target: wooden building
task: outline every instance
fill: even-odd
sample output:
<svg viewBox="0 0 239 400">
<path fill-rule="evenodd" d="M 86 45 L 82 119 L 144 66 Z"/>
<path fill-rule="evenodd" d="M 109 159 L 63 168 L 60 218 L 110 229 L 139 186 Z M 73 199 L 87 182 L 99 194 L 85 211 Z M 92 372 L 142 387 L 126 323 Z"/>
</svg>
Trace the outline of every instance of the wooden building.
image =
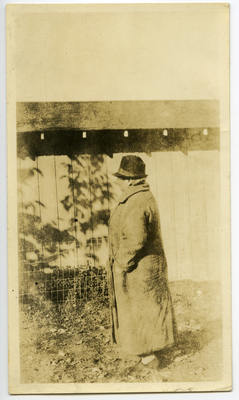
<svg viewBox="0 0 239 400">
<path fill-rule="evenodd" d="M 220 136 L 219 102 L 215 100 L 186 100 L 182 101 L 131 101 L 83 102 L 17 103 L 17 152 L 21 168 L 27 168 L 37 162 L 45 178 L 35 183 L 35 188 L 28 188 L 34 192 L 40 188 L 42 203 L 50 205 L 39 210 L 42 218 L 55 218 L 56 214 L 54 210 L 58 210 L 58 218 L 62 211 L 57 203 L 59 197 L 55 191 L 65 191 L 58 175 L 57 184 L 53 184 L 55 175 L 54 166 L 59 173 L 60 163 L 72 155 L 103 154 L 109 181 L 113 181 L 111 174 L 117 170 L 122 156 L 126 154 L 138 154 L 145 162 L 148 175 L 148 181 L 159 205 L 164 245 L 168 262 L 169 280 L 188 279 L 197 280 L 220 279 L 220 166 L 219 162 Z M 106 232 L 102 229 L 102 237 L 106 236 Z"/>
</svg>

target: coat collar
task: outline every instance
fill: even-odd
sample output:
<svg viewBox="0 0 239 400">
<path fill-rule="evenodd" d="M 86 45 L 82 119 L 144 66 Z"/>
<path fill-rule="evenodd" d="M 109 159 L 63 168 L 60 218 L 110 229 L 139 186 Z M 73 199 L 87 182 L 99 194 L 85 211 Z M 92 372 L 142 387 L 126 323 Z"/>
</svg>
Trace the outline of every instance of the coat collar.
<svg viewBox="0 0 239 400">
<path fill-rule="evenodd" d="M 149 184 L 145 183 L 144 184 L 140 184 L 135 186 L 130 186 L 121 196 L 119 200 L 118 204 L 123 203 L 130 197 L 136 193 L 138 192 L 145 191 L 149 191 L 150 189 L 150 188 Z"/>
</svg>

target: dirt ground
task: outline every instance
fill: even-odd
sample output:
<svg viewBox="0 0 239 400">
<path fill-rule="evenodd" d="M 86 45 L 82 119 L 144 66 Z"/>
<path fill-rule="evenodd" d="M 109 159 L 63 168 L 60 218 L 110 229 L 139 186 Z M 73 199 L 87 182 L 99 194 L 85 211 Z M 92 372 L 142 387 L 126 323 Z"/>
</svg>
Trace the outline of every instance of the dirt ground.
<svg viewBox="0 0 239 400">
<path fill-rule="evenodd" d="M 161 366 L 157 369 L 150 369 L 143 365 L 139 357 L 126 355 L 116 346 L 112 345 L 110 339 L 109 310 L 106 306 L 93 301 L 86 303 L 75 315 L 65 314 L 60 317 L 54 313 L 51 305 L 42 312 L 36 312 L 31 305 L 24 305 L 20 315 L 20 351 L 21 383 L 76 383 L 139 382 L 198 382 L 222 380 L 222 311 L 220 285 L 216 282 L 203 282 L 179 281 L 170 283 L 179 334 L 177 344 L 161 352 Z"/>
</svg>

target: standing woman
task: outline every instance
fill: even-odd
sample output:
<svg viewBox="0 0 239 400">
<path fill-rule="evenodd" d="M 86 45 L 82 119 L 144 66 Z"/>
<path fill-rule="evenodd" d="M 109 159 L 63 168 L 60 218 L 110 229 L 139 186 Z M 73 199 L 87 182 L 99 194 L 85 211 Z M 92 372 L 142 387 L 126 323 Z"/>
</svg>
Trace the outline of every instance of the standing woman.
<svg viewBox="0 0 239 400">
<path fill-rule="evenodd" d="M 114 174 L 122 191 L 122 195 L 111 217 L 109 227 L 109 285 L 113 342 L 122 346 L 122 350 L 132 355 L 142 356 L 144 365 L 155 358 L 154 353 L 174 343 L 176 329 L 171 297 L 168 285 L 167 264 L 161 234 L 159 213 L 156 201 L 146 181 L 145 164 L 140 157 L 130 155 L 122 158 L 118 172 Z"/>
</svg>

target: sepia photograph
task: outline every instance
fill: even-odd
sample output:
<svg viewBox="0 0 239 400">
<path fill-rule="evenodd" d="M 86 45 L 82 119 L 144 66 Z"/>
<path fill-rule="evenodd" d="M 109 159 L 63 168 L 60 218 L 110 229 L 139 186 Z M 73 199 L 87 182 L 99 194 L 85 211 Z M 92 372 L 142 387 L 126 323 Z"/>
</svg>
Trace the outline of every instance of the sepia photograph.
<svg viewBox="0 0 239 400">
<path fill-rule="evenodd" d="M 8 95 L 8 277 L 9 303 L 9 393 L 14 394 L 67 393 L 123 393 L 231 391 L 231 384 L 230 193 L 229 79 L 229 5 L 224 3 L 203 4 L 7 5 Z"/>
</svg>

